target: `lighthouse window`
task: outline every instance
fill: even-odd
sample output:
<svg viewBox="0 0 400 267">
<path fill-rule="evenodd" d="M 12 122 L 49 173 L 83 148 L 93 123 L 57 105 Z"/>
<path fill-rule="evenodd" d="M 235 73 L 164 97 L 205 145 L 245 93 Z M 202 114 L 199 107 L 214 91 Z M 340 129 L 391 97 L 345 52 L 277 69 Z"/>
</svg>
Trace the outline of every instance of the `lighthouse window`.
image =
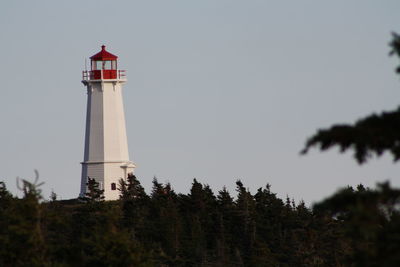
<svg viewBox="0 0 400 267">
<path fill-rule="evenodd" d="M 95 61 L 95 70 L 101 70 L 102 69 L 103 61 Z"/>
<path fill-rule="evenodd" d="M 107 70 L 116 69 L 117 65 L 115 60 L 111 60 L 103 61 L 99 60 L 97 61 L 92 61 L 92 70 Z"/>
<path fill-rule="evenodd" d="M 116 184 L 115 183 L 111 183 L 111 190 L 116 190 Z"/>
<path fill-rule="evenodd" d="M 103 69 L 107 70 L 111 69 L 111 61 L 103 61 L 104 67 Z"/>
</svg>

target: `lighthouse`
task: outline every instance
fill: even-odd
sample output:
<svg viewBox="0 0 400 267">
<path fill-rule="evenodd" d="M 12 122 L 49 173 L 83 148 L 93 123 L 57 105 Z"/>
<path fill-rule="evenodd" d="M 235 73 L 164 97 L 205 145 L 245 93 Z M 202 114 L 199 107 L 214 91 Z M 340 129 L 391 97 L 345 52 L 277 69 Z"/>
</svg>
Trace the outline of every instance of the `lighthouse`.
<svg viewBox="0 0 400 267">
<path fill-rule="evenodd" d="M 118 184 L 120 179 L 125 179 L 129 173 L 133 173 L 135 165 L 129 158 L 125 119 L 122 95 L 122 85 L 127 82 L 125 71 L 118 69 L 117 57 L 107 51 L 105 46 L 103 45 L 100 52 L 90 57 L 91 66 L 89 71 L 83 71 L 82 82 L 86 87 L 87 91 L 87 105 L 84 156 L 82 164 L 82 171 L 80 197 L 84 196 L 87 190 L 87 185 L 88 177 L 96 180 L 99 184 L 100 189 L 104 190 L 104 194 L 105 200 L 114 200 L 119 198 Z"/>
</svg>

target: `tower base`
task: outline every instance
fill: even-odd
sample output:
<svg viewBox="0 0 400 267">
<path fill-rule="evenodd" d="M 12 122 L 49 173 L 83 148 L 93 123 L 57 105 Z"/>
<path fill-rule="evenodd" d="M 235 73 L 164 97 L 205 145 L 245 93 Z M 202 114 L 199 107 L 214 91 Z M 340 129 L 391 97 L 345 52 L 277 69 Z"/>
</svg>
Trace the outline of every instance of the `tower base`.
<svg viewBox="0 0 400 267">
<path fill-rule="evenodd" d="M 120 191 L 118 190 L 119 184 L 120 179 L 126 180 L 128 174 L 133 173 L 136 166 L 133 162 L 129 161 L 119 161 L 95 162 L 82 162 L 82 173 L 81 188 L 80 197 L 84 197 L 87 191 L 87 184 L 88 177 L 96 180 L 99 184 L 99 189 L 104 190 L 105 200 L 115 200 L 119 199 Z"/>
</svg>

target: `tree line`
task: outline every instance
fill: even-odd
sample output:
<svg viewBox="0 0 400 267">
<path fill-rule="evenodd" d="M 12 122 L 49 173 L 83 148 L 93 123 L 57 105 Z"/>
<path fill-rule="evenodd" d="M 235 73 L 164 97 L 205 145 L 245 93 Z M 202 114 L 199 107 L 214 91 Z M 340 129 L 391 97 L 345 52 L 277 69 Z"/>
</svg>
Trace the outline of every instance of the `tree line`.
<svg viewBox="0 0 400 267">
<path fill-rule="evenodd" d="M 54 194 L 51 201 L 43 201 L 36 183 L 23 182 L 21 188 L 24 194 L 22 198 L 14 197 L 7 189 L 4 183 L 0 181 L 0 266 L 393 266 L 400 261 L 400 256 L 396 252 L 400 251 L 400 218 L 399 207 L 400 191 L 382 183 L 375 189 L 365 188 L 361 185 L 356 188 L 347 187 L 310 209 L 302 202 L 297 204 L 289 198 L 281 199 L 272 191 L 269 184 L 252 194 L 239 179 L 236 183 L 237 194 L 235 198 L 224 188 L 216 193 L 208 186 L 194 179 L 189 194 L 177 194 L 169 183 L 163 184 L 154 179 L 151 193 L 147 194 L 136 177 L 130 174 L 128 179 L 120 183 L 120 199 L 115 201 L 104 201 L 95 181 L 84 199 L 58 201 Z"/>
</svg>

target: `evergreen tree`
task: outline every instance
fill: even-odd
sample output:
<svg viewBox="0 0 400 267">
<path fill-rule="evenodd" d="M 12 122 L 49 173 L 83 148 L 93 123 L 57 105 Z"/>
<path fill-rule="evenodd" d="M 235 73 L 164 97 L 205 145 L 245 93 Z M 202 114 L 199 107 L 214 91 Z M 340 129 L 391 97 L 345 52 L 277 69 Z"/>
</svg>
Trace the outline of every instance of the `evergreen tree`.
<svg viewBox="0 0 400 267">
<path fill-rule="evenodd" d="M 236 242 L 240 245 L 239 249 L 244 262 L 250 262 L 253 255 L 252 255 L 255 243 L 256 232 L 255 213 L 255 202 L 253 197 L 249 191 L 244 187 L 242 182 L 239 180 L 236 182 L 238 195 L 236 202 L 236 211 L 235 218 L 237 222 L 236 232 L 235 235 L 237 239 Z"/>
<path fill-rule="evenodd" d="M 53 203 L 54 202 L 57 200 L 57 195 L 53 190 L 50 195 L 50 199 Z"/>
<path fill-rule="evenodd" d="M 263 188 L 259 188 L 254 196 L 256 213 L 257 235 L 258 243 L 264 244 L 264 253 L 268 252 L 271 263 L 272 262 L 277 259 L 284 257 L 285 253 L 281 249 L 283 236 L 283 213 L 284 205 L 283 201 L 270 191 L 270 185 L 268 184 Z"/>
<path fill-rule="evenodd" d="M 236 223 L 234 215 L 235 215 L 235 205 L 233 199 L 230 194 L 224 186 L 219 192 L 217 196 L 217 212 L 216 231 L 217 257 L 217 261 L 220 266 L 232 266 L 233 264 L 232 260 L 233 250 L 237 247 L 231 246 L 234 242 L 234 237 L 232 233 Z"/>
<path fill-rule="evenodd" d="M 156 178 L 153 179 L 153 186 L 151 196 L 151 206 L 149 214 L 149 219 L 152 223 L 150 235 L 152 241 L 159 245 L 159 261 L 170 266 L 177 266 L 181 264 L 180 253 L 181 255 L 181 243 L 180 238 L 182 229 L 181 224 L 180 217 L 177 205 L 177 196 L 169 183 L 164 185 L 158 182 Z"/>
<path fill-rule="evenodd" d="M 39 176 L 37 171 L 35 171 L 36 176 L 34 182 L 30 182 L 24 179 L 18 178 L 18 187 L 24 194 L 22 199 L 13 198 L 7 190 L 4 183 L 0 183 L 0 266 L 44 266 L 48 263 L 46 255 L 46 247 L 41 226 L 42 216 L 42 209 L 39 200 L 41 200 L 40 190 L 39 187 L 44 183 L 38 183 Z"/>
<path fill-rule="evenodd" d="M 88 177 L 88 181 L 86 184 L 87 188 L 87 192 L 86 192 L 84 197 L 82 198 L 81 199 L 88 202 L 95 202 L 104 201 L 104 190 L 101 190 L 99 186 L 99 183 L 93 178 Z"/>
<path fill-rule="evenodd" d="M 120 198 L 122 203 L 123 221 L 124 226 L 133 231 L 133 235 L 137 238 L 140 238 L 141 233 L 145 234 L 146 230 L 146 224 L 147 213 L 149 202 L 149 197 L 148 197 L 136 176 L 132 174 L 128 174 L 126 181 L 121 178 L 119 187 L 120 193 Z"/>
</svg>

